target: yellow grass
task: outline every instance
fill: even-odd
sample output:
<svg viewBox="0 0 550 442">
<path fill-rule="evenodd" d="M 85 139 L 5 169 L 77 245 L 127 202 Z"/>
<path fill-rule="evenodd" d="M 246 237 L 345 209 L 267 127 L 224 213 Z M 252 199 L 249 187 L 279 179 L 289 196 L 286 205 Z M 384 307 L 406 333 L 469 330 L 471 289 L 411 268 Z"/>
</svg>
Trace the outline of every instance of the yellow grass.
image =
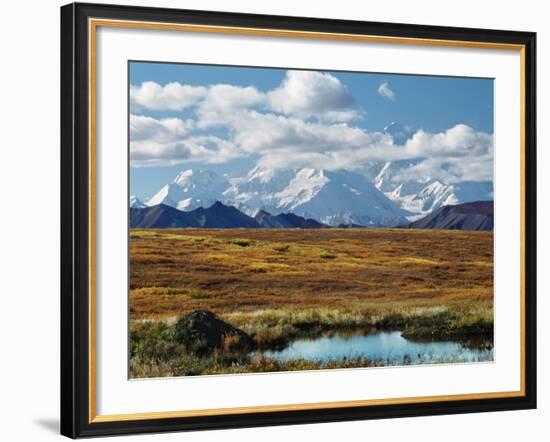
<svg viewBox="0 0 550 442">
<path fill-rule="evenodd" d="M 492 317 L 493 287 L 493 235 L 489 232 L 475 232 L 393 229 L 331 229 L 309 230 L 287 229 L 132 229 L 130 236 L 130 303 L 131 319 L 169 319 L 196 309 L 206 309 L 242 325 L 261 317 L 263 322 L 266 312 L 277 312 L 278 316 L 314 312 L 326 318 L 327 314 L 371 317 L 388 314 L 440 309 L 464 312 L 484 312 Z"/>
</svg>

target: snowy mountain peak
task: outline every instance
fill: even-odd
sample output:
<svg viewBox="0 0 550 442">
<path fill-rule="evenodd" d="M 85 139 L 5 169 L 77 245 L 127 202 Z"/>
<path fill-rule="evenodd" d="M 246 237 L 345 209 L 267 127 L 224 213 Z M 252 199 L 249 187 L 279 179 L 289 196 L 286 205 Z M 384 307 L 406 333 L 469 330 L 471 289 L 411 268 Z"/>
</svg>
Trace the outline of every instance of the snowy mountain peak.
<svg viewBox="0 0 550 442">
<path fill-rule="evenodd" d="M 321 180 L 325 178 L 325 173 L 323 169 L 306 168 L 302 168 L 296 175 L 296 178 L 301 179 L 319 179 Z"/>
<path fill-rule="evenodd" d="M 185 198 L 185 194 L 178 185 L 174 183 L 171 183 L 164 186 L 153 196 L 147 201 L 147 206 L 154 206 L 160 204 L 169 205 L 167 206 L 176 207 L 179 201 Z"/>
<path fill-rule="evenodd" d="M 321 169 L 304 168 L 297 172 L 294 178 L 284 190 L 276 194 L 277 206 L 278 211 L 288 211 L 303 217 L 312 218 L 329 225 L 351 224 L 370 225 L 398 225 L 403 219 L 404 212 L 390 200 L 362 175 L 349 171 L 328 171 Z"/>
<path fill-rule="evenodd" d="M 172 183 L 166 185 L 147 202 L 147 206 L 151 206 L 162 204 L 177 208 L 180 210 L 189 211 L 199 207 L 207 207 L 211 205 L 220 198 L 221 193 L 229 187 L 229 182 L 225 177 L 221 176 L 210 170 L 198 170 L 188 169 L 181 172 L 176 176 Z"/>
<path fill-rule="evenodd" d="M 302 168 L 273 168 L 258 166 L 241 175 L 233 175 L 229 178 L 208 170 L 182 170 L 171 183 L 162 187 L 145 205 L 150 206 L 164 204 L 188 212 L 200 207 L 208 208 L 218 201 L 226 205 L 234 207 L 250 216 L 254 216 L 263 210 L 275 216 L 284 213 L 290 213 L 329 225 L 352 224 L 368 226 L 396 226 L 405 222 L 405 218 L 422 216 L 442 206 L 471 201 L 492 199 L 492 182 L 474 182 L 448 183 L 423 177 L 413 180 L 402 179 L 415 164 L 413 160 L 397 160 L 389 162 L 378 162 L 368 169 L 359 171 L 341 170 L 336 171 L 306 167 Z M 131 199 L 130 204 L 144 204 Z"/>
<path fill-rule="evenodd" d="M 308 168 L 304 168 L 297 172 L 295 176 L 284 190 L 278 193 L 276 196 L 279 201 L 277 205 L 278 208 L 284 208 L 291 210 L 315 197 L 325 184 L 330 181 L 325 175 L 323 170 Z"/>
<path fill-rule="evenodd" d="M 408 193 L 403 184 L 399 185 L 391 192 L 387 192 L 385 196 L 398 203 L 405 209 L 416 214 L 425 214 L 446 205 L 453 205 L 459 203 L 460 201 L 456 194 L 456 188 L 451 184 L 446 184 L 434 179 L 434 181 L 426 183 L 418 183 L 411 189 L 410 185 Z M 420 190 L 417 189 L 417 186 L 422 186 Z"/>
<path fill-rule="evenodd" d="M 400 145 L 405 144 L 408 139 L 414 134 L 411 128 L 403 125 L 397 122 L 392 122 L 384 128 L 384 133 L 390 135 L 393 139 L 395 144 Z"/>
<path fill-rule="evenodd" d="M 134 195 L 131 195 L 129 199 L 129 206 L 132 208 L 143 208 L 147 207 L 139 198 Z"/>
<path fill-rule="evenodd" d="M 176 183 L 179 181 L 187 179 L 187 178 L 192 176 L 194 174 L 194 170 L 192 169 L 186 169 L 188 170 L 184 170 L 179 173 L 174 180 L 175 184 Z"/>
<path fill-rule="evenodd" d="M 428 194 L 440 192 L 443 192 L 448 189 L 452 190 L 452 185 L 446 185 L 437 180 L 436 180 L 426 186 L 420 193 L 421 195 L 424 194 Z"/>
<path fill-rule="evenodd" d="M 384 132 L 388 133 L 395 129 L 402 129 L 403 127 L 400 123 L 393 121 L 391 123 L 383 128 Z"/>
<path fill-rule="evenodd" d="M 386 162 L 378 174 L 375 178 L 374 183 L 376 187 L 378 190 L 382 190 L 386 176 L 390 167 L 391 163 L 392 162 Z"/>
<path fill-rule="evenodd" d="M 185 192 L 198 186 L 220 186 L 218 185 L 227 186 L 227 181 L 225 177 L 220 176 L 214 172 L 209 170 L 197 170 L 189 169 L 181 172 L 177 175 L 173 182 L 181 187 Z"/>
<path fill-rule="evenodd" d="M 226 201 L 233 201 L 236 206 L 244 205 L 250 207 L 241 209 L 247 213 L 251 213 L 248 209 L 252 207 L 259 208 L 272 205 L 273 201 L 270 197 L 286 188 L 295 175 L 295 169 L 271 168 L 260 166 L 256 166 L 243 177 L 232 181 L 232 185 L 222 193 Z"/>
<path fill-rule="evenodd" d="M 246 177 L 248 181 L 256 180 L 262 183 L 266 183 L 272 181 L 276 177 L 277 173 L 277 169 L 261 166 L 257 166 L 248 172 Z"/>
<path fill-rule="evenodd" d="M 389 192 L 386 193 L 386 194 L 390 199 L 394 201 L 399 199 L 401 195 L 403 188 L 403 184 L 399 184 L 393 191 Z"/>
</svg>

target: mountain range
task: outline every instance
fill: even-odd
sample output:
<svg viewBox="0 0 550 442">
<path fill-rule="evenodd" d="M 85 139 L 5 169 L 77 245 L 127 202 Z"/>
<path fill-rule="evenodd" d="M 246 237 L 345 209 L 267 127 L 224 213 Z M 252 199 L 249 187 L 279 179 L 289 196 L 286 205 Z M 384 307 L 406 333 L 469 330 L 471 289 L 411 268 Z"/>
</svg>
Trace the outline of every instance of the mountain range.
<svg viewBox="0 0 550 442">
<path fill-rule="evenodd" d="M 328 227 L 314 220 L 308 219 L 289 213 L 274 215 L 261 211 L 253 218 L 243 213 L 234 207 L 225 205 L 220 202 L 216 202 L 208 208 L 201 207 L 185 212 L 164 204 L 140 208 L 130 208 L 130 227 L 135 228 L 315 228 L 325 228 Z"/>
<path fill-rule="evenodd" d="M 130 208 L 130 228 L 292 228 L 311 229 L 328 228 L 328 226 L 311 219 L 304 218 L 291 213 L 284 213 L 277 215 L 273 215 L 263 210 L 259 211 L 254 218 L 243 213 L 234 207 L 225 205 L 219 201 L 207 208 L 202 207 L 185 212 L 164 204 L 140 208 Z M 451 206 L 445 206 L 435 211 L 429 215 L 404 227 L 426 229 L 483 230 L 493 230 L 493 202 L 474 202 Z M 354 224 L 336 226 L 339 227 L 362 227 Z"/>
<path fill-rule="evenodd" d="M 199 207 L 191 211 L 185 212 L 164 204 L 159 204 L 154 206 L 143 208 L 130 208 L 130 227 L 135 228 L 258 228 L 262 226 L 255 220 L 233 207 L 225 205 L 216 201 L 213 205 L 207 208 Z"/>
<path fill-rule="evenodd" d="M 312 219 L 304 218 L 292 213 L 284 213 L 277 215 L 273 215 L 261 209 L 255 216 L 254 218 L 261 227 L 270 228 L 305 228 L 310 229 L 327 227 L 327 226 Z"/>
<path fill-rule="evenodd" d="M 132 208 L 144 208 L 162 205 L 171 207 L 183 212 L 188 212 L 201 208 L 209 208 L 217 202 L 236 208 L 252 219 L 263 211 L 273 216 L 292 214 L 328 226 L 348 226 L 389 227 L 402 226 L 419 219 L 444 206 L 479 200 L 492 200 L 493 187 L 491 182 L 471 182 L 447 183 L 434 179 L 414 180 L 407 178 L 407 173 L 416 163 L 409 161 L 373 162 L 355 171 L 343 170 L 333 171 L 309 168 L 271 168 L 258 166 L 239 176 L 221 175 L 211 170 L 188 169 L 179 173 L 172 182 L 166 184 L 150 198 L 143 199 L 132 196 L 129 203 Z M 387 129 L 403 133 L 406 128 L 395 126 Z"/>
</svg>

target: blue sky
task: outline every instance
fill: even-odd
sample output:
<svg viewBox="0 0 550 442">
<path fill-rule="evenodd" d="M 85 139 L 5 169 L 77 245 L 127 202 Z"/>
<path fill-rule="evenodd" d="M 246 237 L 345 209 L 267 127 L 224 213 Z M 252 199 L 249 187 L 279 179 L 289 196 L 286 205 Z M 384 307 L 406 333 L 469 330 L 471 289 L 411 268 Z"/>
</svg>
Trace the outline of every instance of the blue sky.
<svg viewBox="0 0 550 442">
<path fill-rule="evenodd" d="M 419 138 L 425 146 L 437 143 L 449 144 L 450 164 L 454 164 L 456 143 L 475 143 L 470 155 L 484 156 L 483 134 L 493 135 L 493 79 L 484 79 L 325 71 L 321 73 L 302 72 L 290 77 L 287 69 L 258 68 L 131 62 L 129 68 L 129 81 L 131 89 L 131 156 L 130 181 L 131 193 L 143 197 L 149 196 L 172 179 L 180 170 L 188 168 L 214 169 L 222 173 L 237 173 L 250 168 L 259 161 L 280 166 L 306 166 L 324 162 L 323 156 L 334 160 L 335 167 L 350 168 L 362 161 L 368 161 L 370 151 L 376 160 L 384 159 L 380 152 L 386 149 L 389 159 L 410 158 L 415 151 L 421 157 L 433 155 L 434 149 L 423 152 L 411 144 L 408 154 L 399 153 L 378 136 L 388 124 L 395 121 L 408 128 L 411 137 L 421 130 L 428 138 Z M 350 152 L 358 158 L 350 165 L 344 159 Z M 349 145 L 332 147 L 328 141 L 336 145 L 339 139 L 345 139 Z M 248 122 L 256 119 L 260 128 L 256 133 Z M 257 141 L 268 134 L 274 138 L 261 143 Z M 234 87 L 214 89 L 214 85 L 229 85 Z M 436 134 L 449 134 L 437 139 Z M 460 124 L 454 132 L 446 132 Z"/>
</svg>

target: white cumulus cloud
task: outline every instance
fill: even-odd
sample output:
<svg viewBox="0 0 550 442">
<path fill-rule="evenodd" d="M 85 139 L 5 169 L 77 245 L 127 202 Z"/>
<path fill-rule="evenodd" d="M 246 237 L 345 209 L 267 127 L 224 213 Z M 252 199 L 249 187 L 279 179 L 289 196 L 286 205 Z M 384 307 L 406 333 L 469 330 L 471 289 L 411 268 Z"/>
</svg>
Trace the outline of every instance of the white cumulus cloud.
<svg viewBox="0 0 550 442">
<path fill-rule="evenodd" d="M 402 153 L 408 158 L 421 158 L 422 160 L 415 165 L 403 171 L 394 178 L 399 179 L 413 179 L 420 177 L 443 180 L 450 183 L 460 181 L 493 181 L 493 135 L 476 130 L 464 124 L 458 124 L 443 132 L 437 133 L 429 133 L 422 130 L 417 131 L 406 143 Z"/>
<path fill-rule="evenodd" d="M 205 128 L 215 126 L 223 126 L 242 110 L 259 106 L 265 102 L 265 94 L 261 93 L 254 87 L 242 87 L 223 84 L 211 85 L 204 99 L 199 105 L 197 110 L 198 120 L 198 127 Z"/>
<path fill-rule="evenodd" d="M 156 119 L 151 117 L 131 114 L 130 117 L 130 139 L 134 142 L 138 142 L 146 140 L 152 141 L 152 140 L 164 142 L 174 141 L 187 135 L 194 125 L 192 119 L 184 120 L 177 118 Z"/>
<path fill-rule="evenodd" d="M 287 71 L 285 78 L 279 87 L 267 93 L 269 104 L 274 111 L 303 118 L 314 117 L 330 121 L 347 121 L 357 117 L 358 113 L 352 109 L 353 99 L 345 86 L 334 76 L 330 74 L 312 71 Z"/>
<path fill-rule="evenodd" d="M 153 166 L 167 166 L 192 161 L 200 161 L 208 163 L 222 163 L 242 155 L 232 142 L 217 136 L 209 135 L 193 135 L 189 132 L 194 126 L 193 120 L 183 120 L 176 118 L 156 119 L 151 117 L 136 115 L 130 115 L 130 158 L 132 167 Z"/>
<path fill-rule="evenodd" d="M 379 85 L 378 89 L 378 93 L 385 98 L 392 100 L 392 101 L 396 99 L 396 95 L 393 90 L 390 89 L 389 84 L 388 82 L 383 82 Z"/>
<path fill-rule="evenodd" d="M 361 115 L 353 106 L 353 100 L 346 87 L 332 74 L 307 71 L 289 71 L 279 86 L 267 92 L 260 91 L 256 87 L 215 84 L 200 88 L 173 82 L 163 86 L 153 82 L 146 82 L 131 88 L 131 98 L 134 111 L 130 118 L 130 144 L 131 162 L 134 167 L 168 165 L 189 162 L 221 163 L 240 157 L 253 157 L 262 165 L 272 167 L 308 167 L 332 169 L 355 169 L 376 161 L 411 160 L 411 166 L 402 170 L 394 178 L 403 180 L 438 179 L 447 182 L 493 180 L 493 136 L 463 124 L 458 124 L 444 131 L 433 133 L 423 130 L 412 131 L 401 142 L 385 131 L 373 131 L 357 126 L 352 120 Z M 187 108 L 187 118 L 157 118 L 136 114 L 147 109 L 180 111 Z M 388 83 L 383 82 L 378 89 L 379 93 L 389 99 L 397 98 Z"/>
<path fill-rule="evenodd" d="M 155 82 L 151 81 L 147 81 L 138 86 L 136 85 L 130 85 L 130 102 L 132 109 L 140 109 L 180 111 L 196 104 L 206 95 L 207 89 L 201 86 L 196 87 L 188 85 L 183 85 L 178 82 L 172 82 L 162 86 Z"/>
</svg>

